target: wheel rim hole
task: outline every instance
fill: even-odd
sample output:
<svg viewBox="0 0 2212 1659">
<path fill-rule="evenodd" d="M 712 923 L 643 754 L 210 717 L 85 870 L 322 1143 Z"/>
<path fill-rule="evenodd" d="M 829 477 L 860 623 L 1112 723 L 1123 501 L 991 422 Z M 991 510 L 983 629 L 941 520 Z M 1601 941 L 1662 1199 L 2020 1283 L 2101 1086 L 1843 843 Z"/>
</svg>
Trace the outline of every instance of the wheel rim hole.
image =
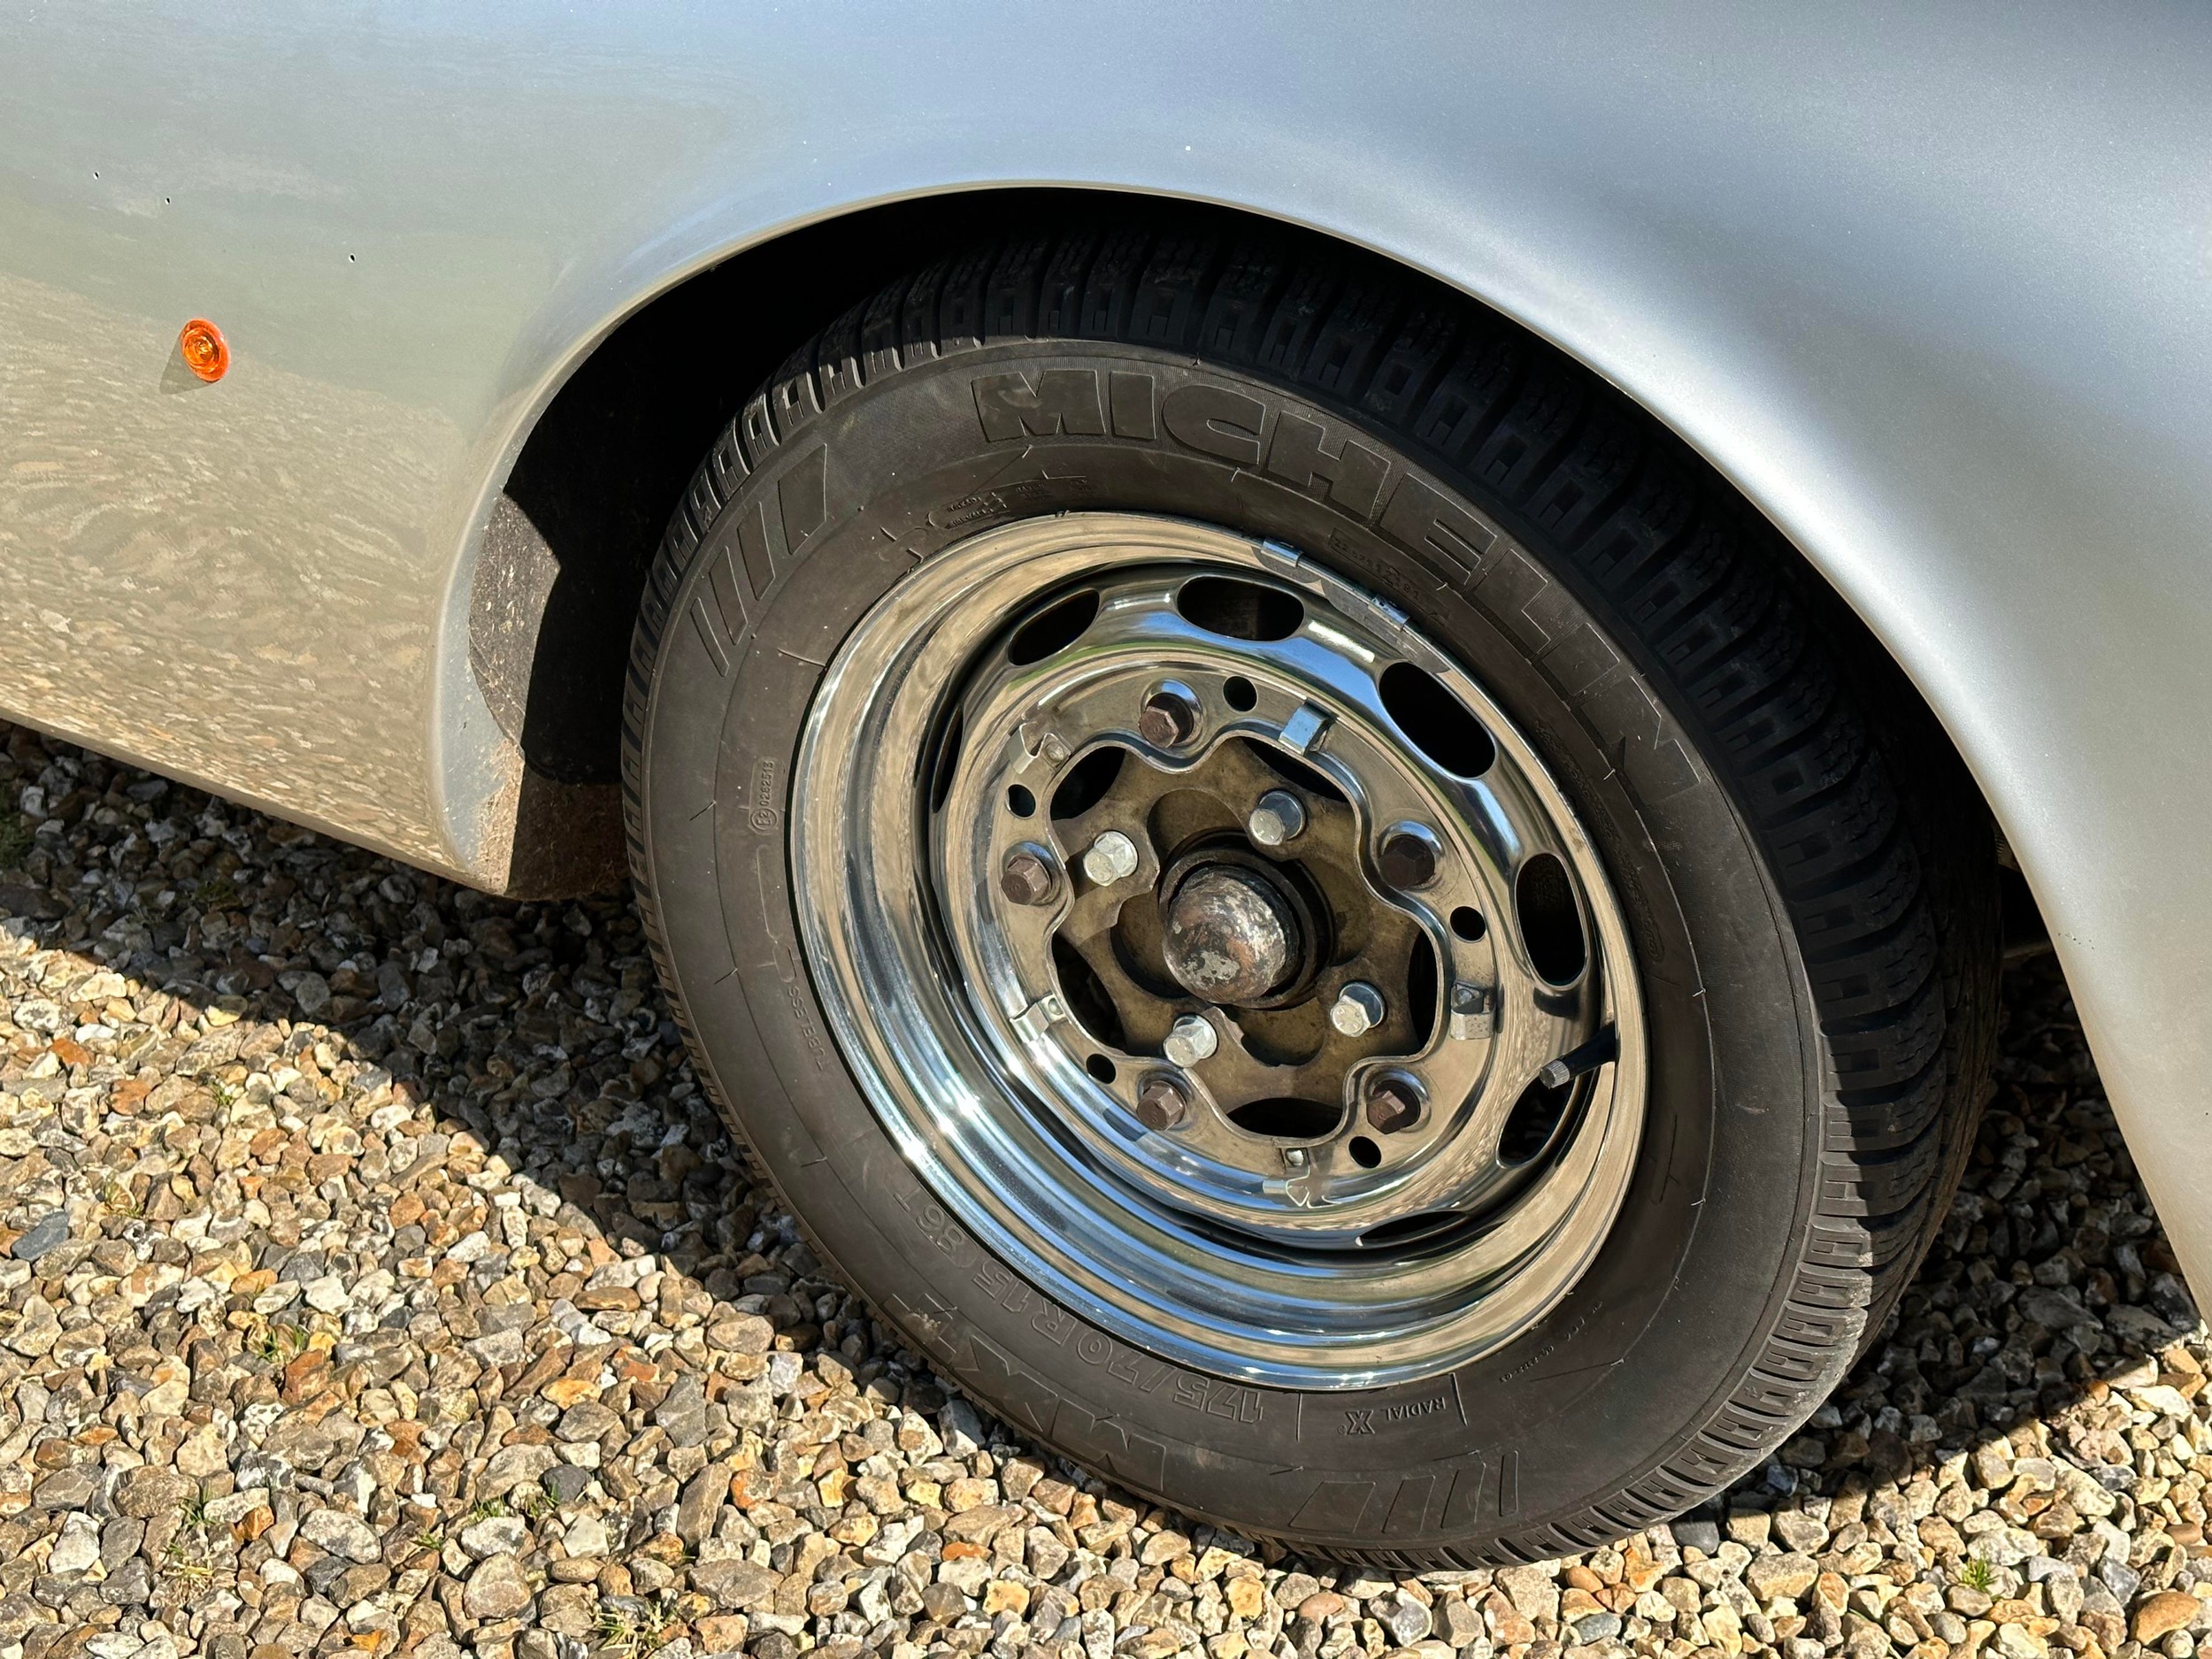
<svg viewBox="0 0 2212 1659">
<path fill-rule="evenodd" d="M 1020 667 L 1039 662 L 1069 647 L 1087 630 L 1101 608 L 1098 592 L 1086 589 L 1056 601 L 1020 626 L 1009 641 L 1006 655 L 1010 663 Z"/>
<path fill-rule="evenodd" d="M 1498 1160 L 1508 1164 L 1525 1164 L 1539 1156 L 1550 1145 L 1563 1119 L 1576 1085 L 1571 1082 L 1555 1089 L 1533 1080 L 1524 1090 L 1506 1121 L 1499 1143 Z"/>
<path fill-rule="evenodd" d="M 1077 818 L 1102 800 L 1120 774 L 1127 752 L 1118 747 L 1109 745 L 1092 751 L 1071 767 L 1055 789 L 1051 798 L 1050 815 L 1056 820 Z"/>
<path fill-rule="evenodd" d="M 1118 1012 L 1103 981 L 1079 952 L 1056 935 L 1052 941 L 1052 956 L 1068 1010 L 1085 1032 L 1102 1046 L 1118 1048 L 1126 1048 L 1125 1033 Z"/>
<path fill-rule="evenodd" d="M 1239 711 L 1248 711 L 1256 705 L 1257 699 L 1256 689 L 1249 680 L 1240 676 L 1233 676 L 1225 682 L 1223 688 L 1224 698 L 1230 707 Z"/>
<path fill-rule="evenodd" d="M 1334 781 L 1313 766 L 1284 751 L 1266 743 L 1240 738 L 1244 749 L 1282 780 L 1318 798 L 1348 805 L 1348 798 Z"/>
<path fill-rule="evenodd" d="M 1015 816 L 1026 818 L 1033 815 L 1036 808 L 1035 797 L 1028 788 L 1018 784 L 1008 787 L 1006 798 L 1008 809 Z"/>
<path fill-rule="evenodd" d="M 1118 1070 L 1113 1061 L 1103 1054 L 1093 1054 L 1085 1061 L 1085 1069 L 1094 1079 L 1102 1084 L 1110 1085 L 1117 1079 Z"/>
<path fill-rule="evenodd" d="M 1540 853 L 1525 861 L 1516 880 L 1516 910 L 1532 965 L 1547 982 L 1559 987 L 1571 983 L 1579 977 L 1587 963 L 1587 947 L 1571 883 L 1562 862 L 1554 854 Z"/>
<path fill-rule="evenodd" d="M 1486 922 L 1480 911 L 1471 906 L 1459 906 L 1452 911 L 1449 918 L 1449 926 L 1455 935 L 1465 942 L 1479 941 L 1486 933 Z"/>
<path fill-rule="evenodd" d="M 1410 743 L 1437 766 L 1455 776 L 1471 779 L 1483 776 L 1496 760 L 1495 743 L 1486 728 L 1440 679 L 1409 663 L 1397 663 L 1386 669 L 1379 683 L 1385 709 Z"/>
<path fill-rule="evenodd" d="M 1348 1151 L 1353 1161 L 1363 1168 L 1372 1169 L 1378 1166 L 1381 1160 L 1381 1150 L 1375 1141 L 1364 1135 L 1354 1137 L 1348 1144 Z"/>
<path fill-rule="evenodd" d="M 1229 1110 L 1230 1121 L 1248 1133 L 1279 1140 L 1305 1141 L 1317 1139 L 1333 1131 L 1343 1118 L 1341 1106 L 1288 1097 L 1256 1100 Z"/>
<path fill-rule="evenodd" d="M 1439 989 L 1439 975 L 1436 954 L 1426 936 L 1417 939 L 1409 966 L 1407 1001 L 1408 1012 L 1414 1024 L 1411 1046 L 1415 1051 L 1425 1048 L 1434 1030 Z"/>
<path fill-rule="evenodd" d="M 1176 609 L 1184 619 L 1206 631 L 1220 636 L 1255 641 L 1281 641 L 1295 633 L 1304 621 L 1304 608 L 1294 595 L 1264 585 L 1227 578 L 1202 577 L 1186 582 L 1177 594 Z"/>
</svg>

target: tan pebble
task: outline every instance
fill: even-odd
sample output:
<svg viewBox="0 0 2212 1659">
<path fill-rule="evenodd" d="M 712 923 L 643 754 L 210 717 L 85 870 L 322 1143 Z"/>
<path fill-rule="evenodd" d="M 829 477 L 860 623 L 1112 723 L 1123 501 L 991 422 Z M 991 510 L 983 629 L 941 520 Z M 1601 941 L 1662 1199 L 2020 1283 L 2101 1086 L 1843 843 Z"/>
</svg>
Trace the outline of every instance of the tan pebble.
<svg viewBox="0 0 2212 1659">
<path fill-rule="evenodd" d="M 1624 1556 L 1624 1579 L 1632 1590 L 1640 1593 L 1648 1589 L 1664 1575 L 1665 1570 L 1640 1549 L 1631 1548 Z"/>
<path fill-rule="evenodd" d="M 2153 1594 L 2138 1604 L 2133 1616 L 2133 1639 L 2147 1645 L 2162 1640 L 2169 1634 L 2187 1625 L 2197 1615 L 2200 1604 L 2195 1597 L 2178 1591 L 2168 1590 Z"/>
<path fill-rule="evenodd" d="M 1191 1555 L 1191 1546 L 1188 1539 L 1179 1532 L 1163 1530 L 1144 1541 L 1140 1556 L 1141 1563 L 1145 1566 L 1160 1565 Z"/>
<path fill-rule="evenodd" d="M 589 1379 L 560 1377 L 547 1384 L 540 1392 L 549 1402 L 565 1409 L 584 1400 L 595 1397 L 599 1391 L 595 1382 Z"/>
<path fill-rule="evenodd" d="M 705 1650 L 711 1653 L 733 1653 L 742 1648 L 750 1633 L 749 1619 L 741 1615 L 713 1614 L 696 1619 L 694 1629 Z"/>
<path fill-rule="evenodd" d="M 828 1529 L 829 1535 L 840 1542 L 856 1548 L 864 1546 L 872 1540 L 880 1530 L 880 1523 L 874 1514 L 864 1512 L 841 1518 Z"/>
<path fill-rule="evenodd" d="M 1535 1626 L 1516 1609 L 1504 1594 L 1494 1591 L 1486 1599 L 1483 1607 L 1484 1617 L 1496 1644 L 1509 1647 L 1534 1641 L 1536 1634 Z"/>
</svg>

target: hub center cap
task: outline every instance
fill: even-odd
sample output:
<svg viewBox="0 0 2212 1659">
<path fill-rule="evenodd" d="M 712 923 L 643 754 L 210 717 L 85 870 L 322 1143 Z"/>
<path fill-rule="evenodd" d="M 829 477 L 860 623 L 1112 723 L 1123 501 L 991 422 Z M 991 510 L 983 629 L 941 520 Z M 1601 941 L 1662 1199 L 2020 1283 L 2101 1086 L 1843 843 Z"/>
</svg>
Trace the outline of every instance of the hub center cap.
<svg viewBox="0 0 2212 1659">
<path fill-rule="evenodd" d="M 1229 864 L 1203 864 L 1192 871 L 1177 887 L 1164 914 L 1164 953 L 1166 965 L 1178 982 L 1194 995 L 1213 1003 L 1242 1004 L 1259 1002 L 1294 976 L 1303 943 L 1294 910 L 1264 877 L 1253 871 Z"/>
</svg>

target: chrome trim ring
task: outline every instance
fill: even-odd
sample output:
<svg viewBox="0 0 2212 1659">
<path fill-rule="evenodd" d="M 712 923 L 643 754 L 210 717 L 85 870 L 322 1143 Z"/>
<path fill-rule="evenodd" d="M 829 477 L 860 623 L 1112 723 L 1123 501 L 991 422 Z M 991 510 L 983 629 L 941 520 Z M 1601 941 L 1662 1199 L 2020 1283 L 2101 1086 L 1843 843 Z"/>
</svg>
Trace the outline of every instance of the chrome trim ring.
<svg viewBox="0 0 2212 1659">
<path fill-rule="evenodd" d="M 1133 1344 L 1183 1364 L 1256 1383 L 1312 1389 L 1366 1387 L 1434 1375 L 1511 1340 L 1559 1302 L 1595 1255 L 1620 1206 L 1640 1138 L 1647 1070 L 1641 1005 L 1624 920 L 1594 849 L 1542 761 L 1474 680 L 1395 611 L 1289 549 L 1177 519 L 1096 512 L 1031 520 L 979 534 L 930 557 L 879 602 L 837 651 L 810 710 L 794 774 L 791 858 L 802 947 L 836 1041 L 872 1108 L 930 1192 L 987 1247 L 1068 1307 Z M 1307 954 L 1279 999 L 1210 1005 L 1149 961 L 1163 874 L 1197 860 L 1281 892 L 1280 915 L 1325 910 L 1323 922 L 1284 927 Z M 1228 619 L 1195 603 L 1200 592 L 1231 595 Z"/>
</svg>

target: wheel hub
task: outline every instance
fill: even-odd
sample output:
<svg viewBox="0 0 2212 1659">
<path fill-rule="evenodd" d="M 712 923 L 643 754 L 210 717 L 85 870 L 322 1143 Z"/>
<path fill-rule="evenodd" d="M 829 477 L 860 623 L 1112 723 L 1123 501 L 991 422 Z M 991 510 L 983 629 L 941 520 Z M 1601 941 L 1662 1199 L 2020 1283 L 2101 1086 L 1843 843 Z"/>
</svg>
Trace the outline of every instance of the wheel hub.
<svg viewBox="0 0 2212 1659">
<path fill-rule="evenodd" d="M 1256 871 L 1227 864 L 1202 864 L 1186 875 L 1164 909 L 1163 953 L 1169 972 L 1187 992 L 1215 1005 L 1256 1004 L 1296 976 L 1302 964 L 1304 941 L 1290 902 L 1277 885 Z"/>
<path fill-rule="evenodd" d="M 1570 1288 L 1609 1228 L 1636 1152 L 1645 1083 L 1640 1012 L 1624 924 L 1587 839 L 1537 756 L 1469 677 L 1391 611 L 1286 549 L 1174 521 L 1097 513 L 1013 525 L 932 556 L 853 631 L 826 677 L 795 768 L 792 862 L 803 945 L 840 1047 L 927 1188 L 990 1248 L 1065 1302 L 1130 1341 L 1217 1373 L 1309 1387 L 1350 1387 L 1429 1375 L 1513 1339 Z"/>
</svg>

